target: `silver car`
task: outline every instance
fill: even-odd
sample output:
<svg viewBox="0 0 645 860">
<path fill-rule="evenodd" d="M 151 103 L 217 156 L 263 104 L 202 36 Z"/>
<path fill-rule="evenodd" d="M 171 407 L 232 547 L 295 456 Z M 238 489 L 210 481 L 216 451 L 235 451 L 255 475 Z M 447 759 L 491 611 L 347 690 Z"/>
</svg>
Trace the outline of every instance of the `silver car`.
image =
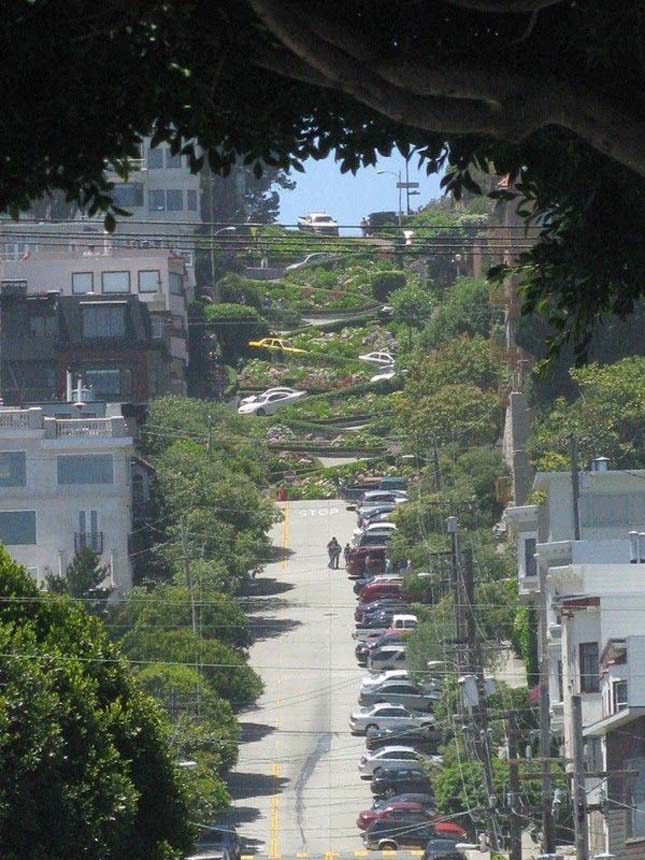
<svg viewBox="0 0 645 860">
<path fill-rule="evenodd" d="M 421 761 L 423 757 L 414 748 L 400 745 L 392 745 L 394 746 L 384 747 L 367 753 L 361 757 L 359 764 L 359 772 L 363 778 L 370 778 L 380 769 L 386 769 L 408 767 L 413 765 Z"/>
<path fill-rule="evenodd" d="M 439 699 L 440 695 L 425 692 L 411 681 L 404 679 L 391 679 L 385 681 L 378 686 L 367 691 L 359 693 L 359 705 L 366 706 L 384 702 L 400 704 L 410 709 L 427 712 L 432 710 L 435 702 Z"/>
<path fill-rule="evenodd" d="M 434 717 L 410 711 L 401 705 L 386 703 L 358 709 L 350 715 L 349 725 L 352 733 L 361 734 L 366 733 L 368 729 L 403 728 L 421 727 L 426 728 L 434 725 Z"/>
</svg>

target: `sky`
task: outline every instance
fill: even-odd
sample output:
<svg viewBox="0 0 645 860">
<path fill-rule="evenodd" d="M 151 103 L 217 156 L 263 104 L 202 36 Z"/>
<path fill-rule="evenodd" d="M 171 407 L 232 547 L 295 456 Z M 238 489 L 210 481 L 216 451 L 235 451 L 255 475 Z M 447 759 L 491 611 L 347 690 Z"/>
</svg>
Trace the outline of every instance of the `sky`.
<svg viewBox="0 0 645 860">
<path fill-rule="evenodd" d="M 326 212 L 334 217 L 340 225 L 358 225 L 363 217 L 374 211 L 397 211 L 398 205 L 397 175 L 388 174 L 378 175 L 377 170 L 401 171 L 404 180 L 405 162 L 399 153 L 390 157 L 380 159 L 376 168 L 360 168 L 355 177 L 350 172 L 342 175 L 333 155 L 322 161 L 309 160 L 304 163 L 306 173 L 291 172 L 297 184 L 295 191 L 280 190 L 280 223 L 284 225 L 295 225 L 298 217 L 311 211 Z M 420 194 L 409 199 L 412 211 L 441 195 L 439 184 L 441 178 L 435 175 L 426 176 L 425 169 L 417 170 L 417 159 L 413 156 L 410 161 L 409 174 L 410 181 L 418 181 Z M 405 192 L 403 192 L 403 211 L 405 211 Z"/>
</svg>

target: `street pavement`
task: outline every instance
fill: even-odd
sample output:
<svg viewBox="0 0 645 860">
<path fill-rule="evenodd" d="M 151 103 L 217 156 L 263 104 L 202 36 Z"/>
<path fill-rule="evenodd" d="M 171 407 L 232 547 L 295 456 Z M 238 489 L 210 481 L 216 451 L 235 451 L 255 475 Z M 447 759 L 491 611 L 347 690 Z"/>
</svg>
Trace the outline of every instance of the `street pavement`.
<svg viewBox="0 0 645 860">
<path fill-rule="evenodd" d="M 273 543 L 279 550 L 280 560 L 268 566 L 255 583 L 257 593 L 243 601 L 257 638 L 250 652 L 251 664 L 264 680 L 265 691 L 255 708 L 240 715 L 243 736 L 238 765 L 229 782 L 235 805 L 231 817 L 243 840 L 243 855 L 265 858 L 319 858 L 325 860 L 366 855 L 355 823 L 358 811 L 372 804 L 369 783 L 358 778 L 357 763 L 365 748 L 363 738 L 350 735 L 347 716 L 357 705 L 358 688 L 365 671 L 358 667 L 354 658 L 353 617 L 355 598 L 343 568 L 334 572 L 327 567 L 326 543 L 334 534 L 344 547 L 355 527 L 355 515 L 345 509 L 343 501 L 293 501 L 281 505 L 285 519 L 274 528 Z"/>
</svg>

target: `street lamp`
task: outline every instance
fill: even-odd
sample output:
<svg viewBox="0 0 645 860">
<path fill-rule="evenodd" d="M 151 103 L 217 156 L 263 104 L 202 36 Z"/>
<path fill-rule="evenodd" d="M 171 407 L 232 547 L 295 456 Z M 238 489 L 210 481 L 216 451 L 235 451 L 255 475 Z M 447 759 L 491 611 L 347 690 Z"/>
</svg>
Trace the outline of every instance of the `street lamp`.
<svg viewBox="0 0 645 860">
<path fill-rule="evenodd" d="M 218 301 L 218 296 L 215 289 L 215 252 L 214 237 L 223 233 L 232 233 L 236 232 L 236 227 L 232 226 L 227 226 L 214 231 L 214 226 L 211 226 L 211 255 L 210 253 L 211 261 L 211 277 L 213 292 L 213 296 L 216 302 Z"/>
<path fill-rule="evenodd" d="M 400 170 L 397 172 L 389 170 L 378 170 L 377 173 L 379 175 L 388 174 L 397 177 L 398 199 L 398 224 L 400 228 L 402 221 L 402 193 L 401 172 Z"/>
</svg>

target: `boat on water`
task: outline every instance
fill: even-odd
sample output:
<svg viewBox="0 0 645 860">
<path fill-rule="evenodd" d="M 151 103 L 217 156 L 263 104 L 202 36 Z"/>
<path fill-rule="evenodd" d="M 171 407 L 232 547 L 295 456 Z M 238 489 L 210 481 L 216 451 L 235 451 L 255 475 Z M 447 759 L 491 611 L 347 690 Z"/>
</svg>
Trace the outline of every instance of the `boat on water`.
<svg viewBox="0 0 645 860">
<path fill-rule="evenodd" d="M 338 236 L 339 232 L 338 223 L 334 220 L 332 216 L 326 213 L 317 213 L 313 212 L 299 217 L 297 221 L 298 229 L 303 232 L 312 233 L 319 235 L 329 235 Z"/>
</svg>

